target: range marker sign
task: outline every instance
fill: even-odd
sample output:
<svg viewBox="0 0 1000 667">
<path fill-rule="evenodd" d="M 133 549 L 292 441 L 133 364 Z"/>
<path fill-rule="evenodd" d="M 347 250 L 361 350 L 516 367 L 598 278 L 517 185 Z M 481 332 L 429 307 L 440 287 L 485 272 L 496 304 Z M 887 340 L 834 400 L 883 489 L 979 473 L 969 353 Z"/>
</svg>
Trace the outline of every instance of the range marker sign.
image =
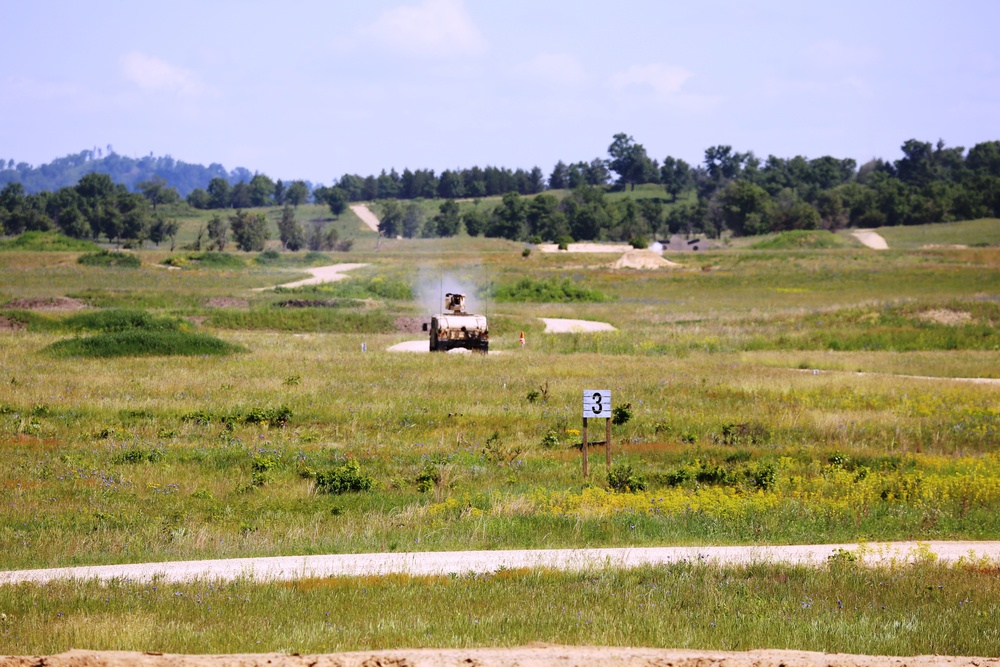
<svg viewBox="0 0 1000 667">
<path fill-rule="evenodd" d="M 612 417 L 611 390 L 584 390 L 583 395 L 583 418 L 602 418 L 609 419 Z"/>
</svg>

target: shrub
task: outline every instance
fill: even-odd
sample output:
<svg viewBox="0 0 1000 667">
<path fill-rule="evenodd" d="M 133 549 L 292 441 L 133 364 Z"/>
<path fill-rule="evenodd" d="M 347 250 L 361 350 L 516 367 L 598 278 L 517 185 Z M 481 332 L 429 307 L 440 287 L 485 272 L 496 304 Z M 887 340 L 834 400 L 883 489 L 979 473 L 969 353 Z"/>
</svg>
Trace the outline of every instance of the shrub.
<svg viewBox="0 0 1000 667">
<path fill-rule="evenodd" d="M 37 251 L 99 251 L 99 246 L 92 242 L 73 238 L 54 232 L 28 231 L 12 239 L 0 242 L 0 250 Z"/>
<path fill-rule="evenodd" d="M 350 492 L 360 492 L 372 490 L 374 483 L 373 479 L 361 472 L 360 466 L 357 461 L 351 460 L 342 465 L 316 474 L 316 487 L 319 492 L 338 495 Z"/>
<path fill-rule="evenodd" d="M 273 472 L 278 466 L 278 462 L 275 458 L 267 454 L 257 453 L 252 456 L 251 463 L 251 486 L 256 487 L 264 486 L 271 482 L 273 477 Z"/>
<path fill-rule="evenodd" d="M 245 413 L 242 420 L 247 424 L 261 424 L 273 427 L 284 427 L 292 416 L 292 411 L 286 406 L 282 406 L 277 408 L 252 408 Z"/>
<path fill-rule="evenodd" d="M 549 449 L 558 447 L 560 443 L 558 436 L 555 430 L 549 429 L 543 437 L 541 442 L 541 446 Z"/>
<path fill-rule="evenodd" d="M 626 405 L 614 407 L 612 411 L 612 423 L 615 425 L 623 425 L 630 421 L 633 415 L 631 403 L 626 403 Z"/>
<path fill-rule="evenodd" d="M 182 321 L 175 318 L 156 317 L 145 311 L 126 309 L 110 309 L 97 311 L 80 313 L 66 318 L 60 322 L 61 328 L 67 329 L 71 331 L 89 331 L 107 333 L 142 330 L 147 331 L 179 331 L 182 327 Z"/>
<path fill-rule="evenodd" d="M 139 257 L 130 253 L 102 250 L 95 253 L 86 253 L 77 258 L 77 263 L 89 266 L 136 268 L 142 265 Z"/>
<path fill-rule="evenodd" d="M 646 481 L 641 477 L 636 475 L 633 470 L 631 465 L 627 463 L 617 463 L 607 472 L 607 481 L 609 486 L 613 491 L 623 493 L 642 491 L 646 489 Z"/>
<path fill-rule="evenodd" d="M 159 449 L 131 448 L 120 451 L 112 457 L 112 463 L 118 464 L 158 463 L 164 456 L 163 451 Z"/>
<path fill-rule="evenodd" d="M 761 462 L 747 469 L 745 473 L 750 484 L 758 489 L 766 491 L 773 488 L 777 480 L 777 471 L 776 466 L 772 463 L 765 463 Z"/>
<path fill-rule="evenodd" d="M 531 254 L 531 249 L 526 247 L 522 251 L 521 256 L 525 258 L 529 257 Z"/>
<path fill-rule="evenodd" d="M 591 302 L 604 302 L 610 299 L 599 291 L 582 287 L 567 278 L 561 279 L 537 280 L 530 278 L 523 278 L 517 282 L 500 286 L 496 290 L 494 297 L 498 302 L 538 302 L 542 303 Z"/>
<path fill-rule="evenodd" d="M 56 342 L 46 347 L 45 351 L 56 357 L 109 358 L 118 357 L 224 355 L 247 350 L 243 346 L 225 342 L 211 335 L 176 331 L 159 331 L 131 330 L 111 333 L 103 333 L 88 337 L 70 339 Z"/>
<path fill-rule="evenodd" d="M 639 236 L 635 237 L 629 241 L 630 245 L 635 249 L 646 249 L 649 245 L 648 241 L 645 237 Z"/>
</svg>

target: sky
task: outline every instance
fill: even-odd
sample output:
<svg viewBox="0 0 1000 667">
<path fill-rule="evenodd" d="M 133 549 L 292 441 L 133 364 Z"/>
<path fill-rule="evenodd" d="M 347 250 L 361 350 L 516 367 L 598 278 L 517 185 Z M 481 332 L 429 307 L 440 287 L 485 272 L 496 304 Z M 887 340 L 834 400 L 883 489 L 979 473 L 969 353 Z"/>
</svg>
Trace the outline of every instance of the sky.
<svg viewBox="0 0 1000 667">
<path fill-rule="evenodd" d="M 811 0 L 615 0 L 474 0 L 258 1 L 0 0 L 4 65 L 0 74 L 0 158 L 37 165 L 96 146 L 132 157 L 168 155 L 187 162 L 245 168 L 277 178 L 329 184 L 345 173 L 376 174 L 383 169 L 443 169 L 490 165 L 550 171 L 555 163 L 605 158 L 614 133 L 626 132 L 655 159 L 673 156 L 698 165 L 709 146 L 724 145 L 759 156 L 899 159 L 901 143 L 912 138 L 960 147 L 1000 139 L 1000 2 L 993 0 Z"/>
</svg>

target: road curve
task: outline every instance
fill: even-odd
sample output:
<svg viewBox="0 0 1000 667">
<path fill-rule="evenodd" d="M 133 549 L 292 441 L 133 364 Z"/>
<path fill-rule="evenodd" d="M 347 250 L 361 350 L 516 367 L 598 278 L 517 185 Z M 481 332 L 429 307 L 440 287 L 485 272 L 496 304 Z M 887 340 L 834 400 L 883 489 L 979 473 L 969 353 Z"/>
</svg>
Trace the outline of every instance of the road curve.
<svg viewBox="0 0 1000 667">
<path fill-rule="evenodd" d="M 0 572 L 0 585 L 26 582 L 43 583 L 63 579 L 93 580 L 168 581 L 253 579 L 259 581 L 290 580 L 337 576 L 361 576 L 397 574 L 438 575 L 494 572 L 501 569 L 540 568 L 576 571 L 609 568 L 624 568 L 685 562 L 730 565 L 770 562 L 792 565 L 823 566 L 831 556 L 851 551 L 861 563 L 872 566 L 898 564 L 929 559 L 949 563 L 965 559 L 1000 561 L 1000 541 L 933 541 L 883 543 L 774 546 L 680 547 L 618 548 L 350 554 L 249 558 L 74 567 Z"/>
</svg>

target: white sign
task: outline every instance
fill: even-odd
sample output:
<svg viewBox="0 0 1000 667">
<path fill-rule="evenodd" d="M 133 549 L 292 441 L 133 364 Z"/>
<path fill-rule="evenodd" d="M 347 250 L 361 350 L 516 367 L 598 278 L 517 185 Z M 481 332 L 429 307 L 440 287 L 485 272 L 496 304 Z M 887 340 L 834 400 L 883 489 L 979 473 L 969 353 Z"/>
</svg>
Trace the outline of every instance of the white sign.
<svg viewBox="0 0 1000 667">
<path fill-rule="evenodd" d="M 610 390 L 585 390 L 583 393 L 583 418 L 612 418 L 611 394 Z"/>
</svg>

